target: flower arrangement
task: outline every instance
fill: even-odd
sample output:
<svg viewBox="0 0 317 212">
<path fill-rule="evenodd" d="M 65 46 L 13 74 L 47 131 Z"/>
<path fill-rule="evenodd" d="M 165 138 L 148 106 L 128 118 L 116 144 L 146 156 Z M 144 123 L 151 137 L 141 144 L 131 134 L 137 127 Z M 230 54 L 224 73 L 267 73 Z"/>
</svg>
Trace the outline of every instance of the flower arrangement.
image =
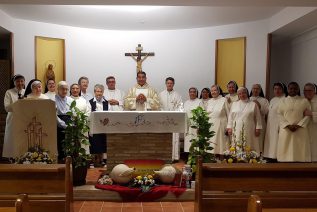
<svg viewBox="0 0 317 212">
<path fill-rule="evenodd" d="M 103 175 L 102 177 L 98 179 L 98 183 L 104 185 L 112 185 L 113 184 L 113 180 L 108 176 L 110 175 Z"/>
<path fill-rule="evenodd" d="M 152 175 L 147 175 L 143 176 L 139 175 L 140 176 L 135 177 L 132 182 L 131 185 L 131 187 L 140 187 L 142 190 L 142 192 L 148 192 L 151 188 L 152 187 L 155 185 L 155 180 L 154 180 Z"/>
<path fill-rule="evenodd" d="M 251 150 L 251 147 L 247 145 L 247 143 L 245 133 L 245 127 L 243 123 L 239 138 L 237 138 L 236 133 L 236 121 L 234 124 L 232 135 L 232 142 L 230 148 L 224 152 L 224 162 L 231 163 L 265 163 L 266 161 L 262 159 L 259 154 L 255 151 Z"/>
<path fill-rule="evenodd" d="M 49 155 L 49 152 L 38 146 L 33 147 L 29 148 L 28 152 L 27 152 L 22 156 L 19 158 L 17 158 L 16 163 L 21 164 L 52 164 L 53 162 Z"/>
</svg>

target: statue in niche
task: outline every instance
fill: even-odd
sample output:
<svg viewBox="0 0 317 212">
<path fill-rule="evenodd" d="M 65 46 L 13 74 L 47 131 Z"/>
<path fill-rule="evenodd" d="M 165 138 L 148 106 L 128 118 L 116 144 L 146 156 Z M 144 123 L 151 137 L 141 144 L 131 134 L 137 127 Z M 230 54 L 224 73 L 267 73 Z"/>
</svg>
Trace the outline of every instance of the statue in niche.
<svg viewBox="0 0 317 212">
<path fill-rule="evenodd" d="M 47 80 L 52 79 L 55 81 L 55 76 L 54 69 L 56 66 L 56 65 L 55 61 L 47 61 L 45 66 L 46 70 L 45 77 L 45 81 L 49 81 Z"/>
</svg>

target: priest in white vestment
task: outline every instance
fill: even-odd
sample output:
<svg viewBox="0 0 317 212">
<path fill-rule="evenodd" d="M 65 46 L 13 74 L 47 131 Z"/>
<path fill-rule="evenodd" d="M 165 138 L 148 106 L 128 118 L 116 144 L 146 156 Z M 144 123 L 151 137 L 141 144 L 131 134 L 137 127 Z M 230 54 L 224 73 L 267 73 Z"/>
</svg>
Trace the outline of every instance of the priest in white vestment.
<svg viewBox="0 0 317 212">
<path fill-rule="evenodd" d="M 81 97 L 83 97 L 86 101 L 87 102 L 93 98 L 95 97 L 90 93 L 87 91 L 89 84 L 89 79 L 87 77 L 83 76 L 79 78 L 78 83 L 80 87 L 81 93 Z"/>
<path fill-rule="evenodd" d="M 116 77 L 110 76 L 106 78 L 106 81 L 107 89 L 105 89 L 104 94 L 105 99 L 108 101 L 108 110 L 111 111 L 123 111 L 124 109 L 124 96 L 125 96 L 124 92 L 116 88 L 116 82 L 115 78 Z"/>
<path fill-rule="evenodd" d="M 191 144 L 190 140 L 196 137 L 196 130 L 190 127 L 191 126 L 190 121 L 190 119 L 192 116 L 191 110 L 195 109 L 200 106 L 201 107 L 202 107 L 202 103 L 200 99 L 198 97 L 198 92 L 197 88 L 193 87 L 192 86 L 189 90 L 189 100 L 187 100 L 184 104 L 184 110 L 187 114 L 188 122 L 187 127 L 188 125 L 188 129 L 184 139 L 184 152 L 189 152 L 189 151 Z"/>
<path fill-rule="evenodd" d="M 15 75 L 12 79 L 13 84 L 11 89 L 7 90 L 5 94 L 4 101 L 4 107 L 7 113 L 5 131 L 3 149 L 2 157 L 13 157 L 13 149 L 14 147 L 11 141 L 12 139 L 12 127 L 13 129 L 12 122 L 12 107 L 13 103 L 17 101 L 18 99 L 22 99 L 24 95 L 25 90 L 24 88 L 25 84 L 25 80 L 24 76 L 20 75 Z"/>
<path fill-rule="evenodd" d="M 137 73 L 137 83 L 134 87 L 130 88 L 127 95 L 124 100 L 125 109 L 128 110 L 144 111 L 149 110 L 159 110 L 160 108 L 159 96 L 155 90 L 147 84 L 146 80 L 147 80 L 145 72 L 142 71 Z"/>
<path fill-rule="evenodd" d="M 299 96 L 299 87 L 297 83 L 291 82 L 288 86 L 288 91 L 289 95 L 279 103 L 278 112 L 280 120 L 280 130 L 277 151 L 277 160 L 280 162 L 310 162 L 311 158 L 310 139 L 308 131 L 308 125 L 311 118 L 303 115 L 306 110 L 311 110 L 311 107 L 309 101 L 303 97 Z"/>
<path fill-rule="evenodd" d="M 211 130 L 215 132 L 215 134 L 210 140 L 211 145 L 214 149 L 211 151 L 215 154 L 219 155 L 223 155 L 224 151 L 228 149 L 229 149 L 230 142 L 229 144 L 229 138 L 227 132 L 227 126 L 228 122 L 229 110 L 228 103 L 226 98 L 220 95 L 220 89 L 218 85 L 213 85 L 211 88 L 211 93 L 212 97 L 208 102 L 207 108 L 206 111 L 208 112 L 209 116 L 209 122 L 213 124 L 212 125 L 210 129 Z"/>
<path fill-rule="evenodd" d="M 227 85 L 228 94 L 225 97 L 227 98 L 229 109 L 230 110 L 232 103 L 238 101 L 239 99 L 239 98 L 237 94 L 238 87 L 236 82 L 234 81 L 229 81 Z"/>
<path fill-rule="evenodd" d="M 280 128 L 279 124 L 278 109 L 280 103 L 285 97 L 284 89 L 284 85 L 281 83 L 274 83 L 273 90 L 274 96 L 271 100 L 269 106 L 269 110 L 268 114 L 266 131 L 264 143 L 264 151 L 263 156 L 267 158 L 276 160 L 277 156 L 277 150 L 278 140 Z"/>
<path fill-rule="evenodd" d="M 174 89 L 175 80 L 171 77 L 169 77 L 165 79 L 166 89 L 159 94 L 160 101 L 161 105 L 161 110 L 164 111 L 183 111 L 183 105 L 181 96 Z M 173 139 L 172 160 L 179 160 L 180 154 L 180 152 L 179 133 L 173 133 Z"/>
<path fill-rule="evenodd" d="M 248 99 L 248 93 L 246 88 L 240 87 L 238 90 L 238 95 L 240 100 L 236 102 L 233 102 L 228 120 L 228 124 L 227 126 L 228 130 L 228 134 L 231 135 L 235 133 L 237 139 L 240 139 L 243 127 L 244 125 L 244 133 L 246 141 L 246 145 L 250 147 L 252 151 L 253 150 L 260 154 L 260 147 L 259 138 L 262 127 L 261 116 L 260 111 L 256 103 Z"/>
<path fill-rule="evenodd" d="M 317 96 L 315 92 L 316 89 L 313 83 L 307 83 L 304 88 L 304 94 L 306 99 L 310 102 L 311 106 L 311 111 L 307 110 L 306 115 L 310 116 L 311 118 L 310 122 L 308 126 L 309 133 L 310 137 L 311 153 L 312 157 L 311 159 L 313 162 L 317 162 Z"/>
<path fill-rule="evenodd" d="M 254 84 L 252 87 L 252 89 L 250 95 L 250 100 L 255 102 L 259 108 L 260 109 L 262 124 L 262 128 L 259 140 L 260 142 L 260 152 L 264 153 L 263 152 L 264 144 L 264 140 L 266 128 L 266 115 L 268 114 L 269 108 L 269 102 L 264 96 L 263 90 L 260 84 Z"/>
</svg>

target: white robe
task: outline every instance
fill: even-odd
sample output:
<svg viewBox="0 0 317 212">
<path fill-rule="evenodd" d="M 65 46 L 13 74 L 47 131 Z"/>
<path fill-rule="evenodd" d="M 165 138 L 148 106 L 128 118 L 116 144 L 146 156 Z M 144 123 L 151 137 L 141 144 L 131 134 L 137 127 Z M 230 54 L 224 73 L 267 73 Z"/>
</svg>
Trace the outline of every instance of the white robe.
<svg viewBox="0 0 317 212">
<path fill-rule="evenodd" d="M 161 110 L 164 111 L 183 111 L 183 104 L 181 96 L 175 91 L 174 90 L 170 91 L 164 90 L 159 95 L 161 106 Z"/>
<path fill-rule="evenodd" d="M 225 98 L 230 99 L 230 103 L 228 102 L 229 111 L 233 103 L 234 102 L 239 101 L 239 98 L 237 94 L 236 93 L 232 95 L 231 94 L 227 94 L 225 97 Z"/>
<path fill-rule="evenodd" d="M 250 148 L 258 153 L 260 153 L 260 148 L 259 139 L 260 138 L 255 136 L 255 130 L 258 129 L 262 129 L 261 115 L 258 107 L 254 102 L 249 100 L 245 101 L 240 100 L 236 102 L 233 102 L 228 120 L 228 124 L 227 128 L 228 128 L 232 129 L 233 133 L 235 133 L 237 139 L 239 139 L 241 134 L 243 125 L 244 125 L 244 132 L 246 140 L 246 145 L 250 147 Z M 234 126 L 236 123 L 235 132 L 234 131 Z"/>
<path fill-rule="evenodd" d="M 310 122 L 308 126 L 309 134 L 310 134 L 310 138 L 311 152 L 312 158 L 311 158 L 313 162 L 317 162 L 317 95 L 315 95 L 311 101 L 310 101 L 312 113 L 312 117 Z"/>
<path fill-rule="evenodd" d="M 85 93 L 81 92 L 81 97 L 83 98 L 88 102 L 93 98 L 94 98 L 93 94 L 92 94 L 88 92 Z"/>
<path fill-rule="evenodd" d="M 128 93 L 124 100 L 125 109 L 128 110 L 144 111 L 149 110 L 159 110 L 160 106 L 159 97 L 156 91 L 146 83 L 142 86 L 141 87 L 138 83 L 133 87 L 129 89 Z M 142 93 L 145 97 L 146 95 L 146 101 L 142 104 L 141 104 L 136 101 L 136 97 Z"/>
<path fill-rule="evenodd" d="M 308 131 L 307 127 L 311 118 L 303 115 L 304 111 L 311 108 L 310 104 L 307 99 L 299 96 L 292 97 L 288 96 L 279 103 L 278 112 L 280 120 L 280 130 L 277 151 L 277 160 L 283 162 L 311 162 L 310 140 Z M 286 126 L 290 125 L 295 124 L 301 126 L 297 131 L 291 132 Z"/>
<path fill-rule="evenodd" d="M 71 96 L 69 97 L 73 99 L 73 101 L 76 101 L 76 107 L 88 117 L 90 114 L 90 110 L 89 112 L 88 106 L 89 102 L 88 104 L 87 102 L 84 98 L 80 96 L 78 97 Z M 89 145 L 80 144 L 82 145 L 80 146 L 85 149 L 86 153 L 86 154 L 90 154 Z M 86 135 L 88 136 L 88 132 Z"/>
<path fill-rule="evenodd" d="M 210 139 L 211 145 L 214 149 L 211 151 L 215 154 L 223 154 L 225 150 L 229 149 L 229 137 L 225 134 L 227 126 L 229 113 L 228 103 L 226 98 L 219 95 L 217 98 L 212 98 L 208 101 L 207 110 L 207 111 L 209 115 L 209 122 L 213 124 L 210 129 L 215 132 L 215 135 Z"/>
<path fill-rule="evenodd" d="M 265 118 L 268 113 L 269 109 L 269 101 L 265 98 L 259 96 L 257 97 L 253 97 L 254 96 L 250 97 L 251 102 L 252 101 L 257 100 L 260 104 L 261 107 L 260 110 L 262 124 L 262 128 L 259 140 L 260 142 L 260 151 L 263 152 L 264 147 L 264 143 L 266 128 L 266 120 Z"/>
<path fill-rule="evenodd" d="M 123 111 L 124 109 L 124 99 L 125 93 L 118 89 L 111 90 L 109 89 L 105 89 L 104 94 L 105 99 L 108 101 L 112 99 L 117 100 L 119 103 L 119 105 L 110 105 L 110 102 L 108 105 L 108 110 L 111 111 Z"/>
<path fill-rule="evenodd" d="M 32 93 L 28 95 L 27 94 L 27 99 L 49 99 L 49 97 L 44 94 L 41 93 L 40 96 L 33 95 Z"/>
<path fill-rule="evenodd" d="M 81 96 L 77 97 L 71 96 L 69 97 L 72 98 L 75 102 L 76 100 L 76 107 L 87 116 L 89 116 L 89 112 L 90 112 L 88 109 L 88 104 L 86 100 L 82 97 Z"/>
<path fill-rule="evenodd" d="M 278 108 L 280 101 L 286 97 L 283 96 L 281 97 L 276 97 L 272 98 L 270 102 L 268 115 L 266 131 L 264 143 L 264 152 L 263 156 L 269 158 L 276 159 L 277 155 L 277 149 L 279 133 L 280 129 L 279 125 Z"/>
<path fill-rule="evenodd" d="M 183 111 L 183 105 L 181 96 L 175 91 L 174 90 L 170 91 L 164 90 L 159 95 L 161 106 L 161 110 L 164 111 Z M 173 145 L 172 154 L 172 160 L 179 160 L 180 154 L 180 146 L 179 139 L 180 141 L 179 133 L 173 133 L 173 137 L 172 141 Z"/>
<path fill-rule="evenodd" d="M 6 119 L 5 133 L 4 140 L 3 148 L 3 152 L 2 156 L 5 157 L 13 157 L 13 148 L 14 148 L 11 142 L 10 142 L 12 139 L 12 127 L 13 129 L 12 122 L 12 104 L 18 100 L 18 90 L 15 88 L 13 88 L 6 91 L 4 99 L 4 107 L 5 109 L 8 113 Z M 21 94 L 21 96 L 23 96 L 25 91 L 23 88 L 20 92 Z"/>
<path fill-rule="evenodd" d="M 54 101 L 55 101 L 55 97 L 56 93 L 54 92 L 47 91 L 49 92 L 45 93 L 46 96 L 50 99 Z"/>
<path fill-rule="evenodd" d="M 190 127 L 191 126 L 190 121 L 190 119 L 192 116 L 191 110 L 195 109 L 199 106 L 202 106 L 201 100 L 197 98 L 193 100 L 187 100 L 184 104 L 184 110 L 187 114 L 188 122 L 188 129 L 186 135 L 184 139 L 184 152 L 189 152 L 189 147 L 190 149 L 191 144 L 190 140 L 196 137 L 196 130 Z"/>
<path fill-rule="evenodd" d="M 207 98 L 209 99 L 201 99 L 201 105 L 204 110 L 207 110 L 208 105 L 208 101 L 212 98 Z"/>
</svg>

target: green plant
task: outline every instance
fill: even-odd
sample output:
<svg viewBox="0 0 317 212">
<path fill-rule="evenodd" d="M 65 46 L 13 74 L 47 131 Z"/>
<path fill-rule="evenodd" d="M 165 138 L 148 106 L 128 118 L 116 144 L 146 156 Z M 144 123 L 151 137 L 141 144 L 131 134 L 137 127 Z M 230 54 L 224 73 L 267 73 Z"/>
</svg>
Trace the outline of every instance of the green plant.
<svg viewBox="0 0 317 212">
<path fill-rule="evenodd" d="M 204 163 L 212 162 L 216 161 L 213 153 L 210 152 L 214 149 L 210 145 L 210 138 L 214 136 L 215 132 L 210 130 L 211 125 L 213 124 L 209 122 L 209 117 L 207 112 L 201 107 L 197 107 L 196 109 L 191 110 L 192 116 L 190 119 L 190 123 L 191 125 L 190 127 L 197 130 L 197 134 L 194 138 L 190 140 L 191 144 L 189 151 L 189 155 L 187 164 L 191 165 L 194 173 L 196 170 L 196 161 L 198 156 L 201 156 Z"/>
<path fill-rule="evenodd" d="M 70 110 L 66 114 L 70 116 L 70 121 L 66 122 L 65 137 L 62 143 L 65 156 L 71 156 L 73 165 L 76 168 L 82 166 L 87 166 L 87 162 L 90 158 L 90 154 L 86 154 L 86 150 L 81 146 L 85 145 L 89 145 L 88 136 L 87 134 L 89 130 L 88 121 L 87 116 L 76 107 L 76 101 L 73 101 L 70 106 Z"/>
</svg>

